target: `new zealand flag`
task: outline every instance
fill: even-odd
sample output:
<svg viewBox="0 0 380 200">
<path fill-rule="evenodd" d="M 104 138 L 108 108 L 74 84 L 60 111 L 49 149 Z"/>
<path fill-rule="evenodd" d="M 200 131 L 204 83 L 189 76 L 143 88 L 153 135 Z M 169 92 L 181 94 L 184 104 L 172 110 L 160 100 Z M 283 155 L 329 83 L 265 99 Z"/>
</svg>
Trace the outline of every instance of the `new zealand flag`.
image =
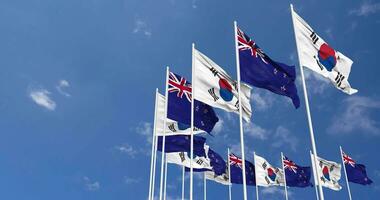
<svg viewBox="0 0 380 200">
<path fill-rule="evenodd" d="M 176 74 L 169 72 L 168 93 L 168 110 L 167 117 L 178 122 L 189 125 L 191 124 L 191 105 L 192 91 L 191 84 L 184 78 Z M 209 133 L 210 133 L 215 125 L 219 120 L 214 111 L 212 107 L 199 101 L 194 100 L 194 126 Z"/>
<path fill-rule="evenodd" d="M 207 154 L 207 156 L 210 160 L 210 164 L 212 168 L 212 170 L 216 175 L 222 175 L 226 173 L 227 171 L 227 165 L 224 159 L 217 153 L 210 148 L 209 147 Z M 212 171 L 208 169 L 196 169 L 193 168 L 194 173 L 195 172 L 197 172 Z M 188 168 L 184 169 L 188 172 L 190 171 L 190 168 Z"/>
<path fill-rule="evenodd" d="M 284 167 L 285 171 L 286 181 L 287 186 L 292 187 L 304 187 L 313 186 L 310 182 L 311 176 L 311 167 L 304 167 L 296 165 L 296 164 L 285 156 L 284 155 L 283 162 Z"/>
<path fill-rule="evenodd" d="M 165 152 L 169 153 L 172 152 L 190 152 L 190 146 L 191 136 L 187 135 L 176 135 L 172 136 L 166 136 L 165 139 Z M 205 157 L 205 154 L 204 145 L 206 141 L 206 138 L 199 136 L 194 136 L 194 143 L 193 149 L 194 155 Z M 163 137 L 161 136 L 158 137 L 157 146 L 157 150 L 162 152 L 162 149 Z"/>
<path fill-rule="evenodd" d="M 238 157 L 233 154 L 230 154 L 229 157 L 229 162 L 231 179 L 231 183 L 238 184 L 243 184 L 243 179 L 242 174 L 243 176 L 242 165 L 242 159 Z M 249 185 L 256 185 L 255 176 L 255 168 L 254 164 L 246 160 L 245 159 L 246 179 L 246 184 Z"/>
<path fill-rule="evenodd" d="M 343 159 L 347 174 L 348 181 L 351 182 L 363 185 L 368 185 L 372 183 L 372 180 L 368 178 L 366 171 L 366 167 L 362 164 L 357 164 L 353 159 L 343 152 L 342 153 Z"/>
<path fill-rule="evenodd" d="M 237 33 L 238 46 L 240 63 L 240 72 L 241 80 L 247 83 L 256 87 L 263 88 L 271 91 L 277 94 L 290 97 L 295 107 L 298 108 L 300 105 L 300 101 L 297 93 L 297 89 L 295 84 L 296 76 L 295 66 L 289 66 L 285 64 L 277 62 L 273 60 L 264 53 L 261 48 L 243 32 L 238 28 Z"/>
</svg>

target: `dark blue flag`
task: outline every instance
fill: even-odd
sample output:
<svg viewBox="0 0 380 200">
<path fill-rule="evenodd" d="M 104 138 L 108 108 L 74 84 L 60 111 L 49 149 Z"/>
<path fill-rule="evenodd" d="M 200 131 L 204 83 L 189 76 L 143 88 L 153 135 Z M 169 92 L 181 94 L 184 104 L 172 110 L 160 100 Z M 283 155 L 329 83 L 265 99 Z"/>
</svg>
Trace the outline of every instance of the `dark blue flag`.
<svg viewBox="0 0 380 200">
<path fill-rule="evenodd" d="M 188 135 L 176 135 L 172 136 L 166 136 L 165 139 L 165 152 L 169 153 L 172 152 L 190 152 L 190 145 L 191 137 Z M 206 138 L 199 136 L 194 136 L 194 143 L 193 149 L 194 155 L 201 156 L 205 157 L 205 153 L 204 146 L 206 139 Z M 157 147 L 158 151 L 162 151 L 162 142 L 163 137 L 159 135 L 157 143 Z"/>
<path fill-rule="evenodd" d="M 242 165 L 242 159 L 241 159 L 233 154 L 230 154 L 229 157 L 229 162 L 231 179 L 231 183 L 238 184 L 243 184 L 243 179 L 242 174 L 243 176 Z M 246 179 L 246 184 L 249 185 L 256 185 L 255 176 L 255 169 L 254 164 L 246 160 L 245 159 Z"/>
<path fill-rule="evenodd" d="M 210 148 L 208 148 L 208 150 L 207 155 L 210 160 L 210 164 L 212 168 L 212 170 L 206 169 L 194 169 L 193 167 L 193 171 L 196 172 L 213 171 L 217 176 L 225 174 L 227 170 L 226 165 L 227 167 L 226 163 L 222 157 L 217 153 Z M 191 170 L 188 168 L 186 168 L 187 173 L 189 171 Z"/>
<path fill-rule="evenodd" d="M 342 153 L 342 154 L 347 174 L 348 181 L 351 182 L 363 185 L 368 185 L 372 183 L 372 180 L 368 178 L 366 171 L 366 167 L 365 166 L 361 164 L 357 164 L 353 159 L 343 152 Z"/>
<path fill-rule="evenodd" d="M 191 121 L 191 105 L 192 91 L 191 84 L 185 78 L 175 74 L 169 71 L 168 93 L 168 110 L 167 117 L 171 119 L 179 122 L 183 124 L 190 125 Z M 212 107 L 199 101 L 194 100 L 194 126 L 209 133 L 210 133 L 215 125 L 219 120 L 214 111 Z"/>
<path fill-rule="evenodd" d="M 297 109 L 300 105 L 300 101 L 297 93 L 297 89 L 295 84 L 296 76 L 295 66 L 289 66 L 285 64 L 277 62 L 273 60 L 262 51 L 256 43 L 252 40 L 243 32 L 238 28 L 237 31 L 237 36 L 239 53 L 240 65 L 240 72 L 241 80 L 253 86 L 266 89 L 272 92 L 280 95 L 287 96 L 291 98 L 294 105 Z"/>
<path fill-rule="evenodd" d="M 285 163 L 283 163 L 285 171 L 286 181 L 287 186 L 292 187 L 304 187 L 313 186 L 311 182 L 310 183 L 311 175 L 311 167 L 304 167 L 296 165 L 296 164 L 285 156 L 284 155 L 283 162 Z"/>
</svg>

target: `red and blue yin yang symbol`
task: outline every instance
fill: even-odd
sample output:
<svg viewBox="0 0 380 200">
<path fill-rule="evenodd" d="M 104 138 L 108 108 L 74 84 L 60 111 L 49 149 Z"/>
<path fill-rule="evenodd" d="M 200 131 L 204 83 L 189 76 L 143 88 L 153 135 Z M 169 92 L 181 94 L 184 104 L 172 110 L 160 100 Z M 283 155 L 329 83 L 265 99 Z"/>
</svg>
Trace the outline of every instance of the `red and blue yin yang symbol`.
<svg viewBox="0 0 380 200">
<path fill-rule="evenodd" d="M 330 71 L 336 66 L 337 60 L 335 54 L 335 50 L 332 48 L 326 43 L 325 43 L 321 45 L 319 50 L 318 53 L 318 58 L 320 63 L 329 71 Z"/>
<path fill-rule="evenodd" d="M 224 101 L 228 102 L 232 100 L 233 98 L 232 87 L 228 82 L 227 80 L 220 78 L 219 80 L 219 84 L 220 92 L 219 90 L 220 95 Z"/>
<path fill-rule="evenodd" d="M 277 176 L 273 169 L 272 168 L 268 168 L 267 170 L 268 176 L 272 181 L 275 181 Z"/>
<path fill-rule="evenodd" d="M 324 166 L 322 170 L 323 176 L 325 178 L 329 181 L 330 181 L 330 177 L 329 170 L 327 166 Z"/>
</svg>

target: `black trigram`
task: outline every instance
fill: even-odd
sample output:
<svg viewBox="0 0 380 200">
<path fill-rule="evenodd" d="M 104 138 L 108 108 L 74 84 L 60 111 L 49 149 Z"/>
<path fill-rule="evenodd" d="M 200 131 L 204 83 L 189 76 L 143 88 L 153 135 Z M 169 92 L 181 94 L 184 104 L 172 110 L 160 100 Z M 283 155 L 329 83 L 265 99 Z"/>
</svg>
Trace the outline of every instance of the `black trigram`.
<svg viewBox="0 0 380 200">
<path fill-rule="evenodd" d="M 335 79 L 335 81 L 338 87 L 340 88 L 340 87 L 342 83 L 345 78 L 345 76 L 343 76 L 339 71 L 338 74 Z"/>
<path fill-rule="evenodd" d="M 215 68 L 211 67 L 210 70 L 214 75 L 215 76 L 217 76 L 218 72 Z"/>
<path fill-rule="evenodd" d="M 268 184 L 272 183 L 271 182 L 267 176 L 266 175 L 265 180 L 267 183 Z"/>
<path fill-rule="evenodd" d="M 235 105 L 234 105 L 237 110 L 239 111 L 239 101 L 236 101 Z"/>
<path fill-rule="evenodd" d="M 173 131 L 171 132 L 176 132 L 177 131 L 174 125 L 174 123 L 173 123 L 168 126 L 169 130 Z"/>
<path fill-rule="evenodd" d="M 187 159 L 185 159 L 185 155 L 184 152 L 180 152 L 179 155 L 182 163 L 183 162 Z"/>
<path fill-rule="evenodd" d="M 319 39 L 319 38 L 316 34 L 315 32 L 312 32 L 310 36 L 314 44 L 316 44 L 316 43 Z"/>
<path fill-rule="evenodd" d="M 203 164 L 203 160 L 200 159 L 196 161 L 197 164 L 202 165 Z"/>
<path fill-rule="evenodd" d="M 265 161 L 262 165 L 263 169 L 266 169 L 267 167 L 267 163 Z"/>
<path fill-rule="evenodd" d="M 208 90 L 209 93 L 214 100 L 215 101 L 216 101 L 220 98 L 215 94 L 215 90 L 216 89 L 212 88 Z"/>
</svg>

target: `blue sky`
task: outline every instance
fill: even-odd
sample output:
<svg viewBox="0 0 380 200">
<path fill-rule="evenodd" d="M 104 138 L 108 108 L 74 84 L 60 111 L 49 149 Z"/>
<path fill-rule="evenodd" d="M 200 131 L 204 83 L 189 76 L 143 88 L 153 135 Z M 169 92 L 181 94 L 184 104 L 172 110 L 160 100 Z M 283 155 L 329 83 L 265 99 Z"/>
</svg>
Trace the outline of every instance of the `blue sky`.
<svg viewBox="0 0 380 200">
<path fill-rule="evenodd" d="M 0 199 L 36 200 L 51 199 L 92 199 L 145 199 L 148 192 L 150 157 L 150 139 L 152 132 L 155 87 L 164 90 L 165 66 L 170 65 L 173 71 L 186 77 L 191 78 L 191 43 L 195 42 L 198 49 L 222 66 L 231 76 L 236 77 L 233 33 L 233 21 L 237 20 L 240 27 L 256 41 L 266 53 L 276 60 L 295 65 L 298 63 L 289 7 L 290 1 L 245 1 L 165 0 L 160 1 L 148 0 L 133 1 L 123 0 L 72 0 L 58 1 L 36 0 L 0 0 L 0 177 Z M 354 199 L 376 199 L 380 192 L 380 162 L 375 154 L 380 150 L 380 111 L 378 52 L 380 29 L 380 2 L 371 0 L 345 1 L 292 1 L 297 12 L 331 45 L 354 61 L 350 78 L 351 85 L 359 90 L 359 94 L 347 96 L 319 77 L 305 69 L 318 152 L 321 157 L 339 162 L 339 145 L 357 161 L 365 164 L 374 184 L 370 186 L 350 185 Z M 251 100 L 254 112 L 251 125 L 245 125 L 246 157 L 251 160 L 255 151 L 273 163 L 279 165 L 281 151 L 300 165 L 310 165 L 309 155 L 310 143 L 302 90 L 298 79 L 298 88 L 302 106 L 296 111 L 287 98 L 278 96 L 261 89 L 253 88 Z M 207 137 L 209 145 L 222 155 L 227 155 L 227 146 L 239 155 L 238 115 L 217 110 L 220 121 L 214 131 L 215 137 Z M 180 197 L 180 168 L 170 164 L 168 179 L 168 195 L 172 200 Z M 227 187 L 208 181 L 208 196 L 212 199 L 227 199 Z M 290 188 L 291 199 L 314 199 L 314 188 L 300 189 Z M 260 195 L 267 199 L 283 199 L 283 188 L 260 188 Z M 343 191 L 337 192 L 325 189 L 325 197 L 329 199 L 347 199 L 345 184 L 342 180 Z M 201 176 L 197 175 L 195 181 L 195 197 L 200 200 L 202 193 Z M 233 185 L 233 199 L 241 199 L 242 187 Z M 249 198 L 254 199 L 254 188 L 249 188 Z"/>
</svg>

